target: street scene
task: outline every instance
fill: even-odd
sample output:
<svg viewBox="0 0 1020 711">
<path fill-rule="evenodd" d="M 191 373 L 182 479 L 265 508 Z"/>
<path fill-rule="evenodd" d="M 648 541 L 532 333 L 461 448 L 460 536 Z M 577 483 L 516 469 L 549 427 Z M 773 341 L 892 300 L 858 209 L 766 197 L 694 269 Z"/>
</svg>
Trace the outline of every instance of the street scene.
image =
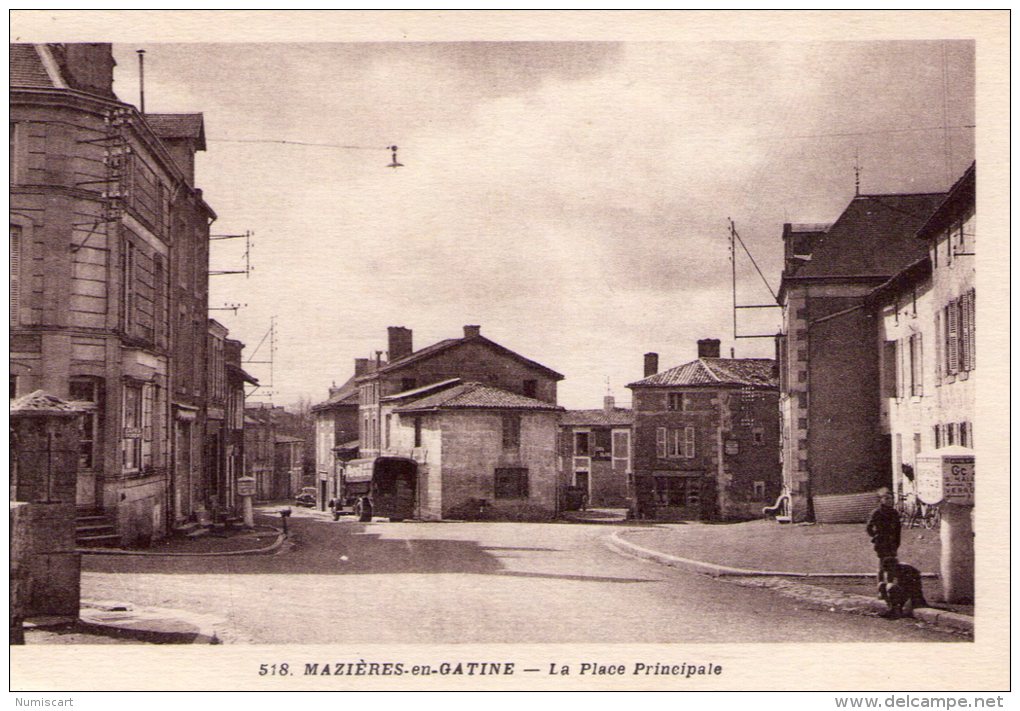
<svg viewBox="0 0 1020 711">
<path fill-rule="evenodd" d="M 194 645 L 889 644 L 972 647 L 985 600 L 976 562 L 982 545 L 975 453 L 995 435 L 979 427 L 975 40 L 804 42 L 14 42 L 10 43 L 10 643 L 14 647 Z"/>
</svg>

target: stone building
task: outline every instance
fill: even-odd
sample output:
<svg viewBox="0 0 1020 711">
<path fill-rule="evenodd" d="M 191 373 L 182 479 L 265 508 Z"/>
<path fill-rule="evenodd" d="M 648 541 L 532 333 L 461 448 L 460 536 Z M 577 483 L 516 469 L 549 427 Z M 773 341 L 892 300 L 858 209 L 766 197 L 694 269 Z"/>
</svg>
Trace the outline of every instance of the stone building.
<svg viewBox="0 0 1020 711">
<path fill-rule="evenodd" d="M 428 520 L 447 518 L 494 518 L 516 520 L 552 519 L 558 511 L 557 438 L 557 422 L 562 409 L 554 404 L 484 384 L 453 380 L 391 396 L 386 401 L 389 424 L 385 453 L 408 455 L 418 463 L 417 517 Z"/>
<path fill-rule="evenodd" d="M 351 447 L 357 448 L 358 428 L 359 390 L 355 382 L 355 377 L 367 371 L 368 359 L 357 359 L 355 374 L 340 387 L 330 387 L 328 399 L 313 406 L 311 412 L 315 420 L 315 471 L 318 507 L 323 510 L 329 500 L 337 497 L 336 482 L 338 459 L 338 448 Z"/>
<path fill-rule="evenodd" d="M 402 327 L 389 327 L 387 361 L 380 357 L 365 366 L 367 372 L 354 378 L 359 390 L 359 423 L 360 457 L 375 456 L 383 447 L 387 425 L 382 415 L 382 398 L 453 378 L 480 383 L 555 405 L 557 382 L 563 379 L 562 375 L 536 362 L 530 360 L 482 336 L 478 326 L 465 326 L 463 338 L 447 339 L 416 351 L 412 348 L 412 330 Z"/>
<path fill-rule="evenodd" d="M 909 500 L 916 494 L 914 473 L 918 454 L 951 446 L 974 447 L 974 425 L 976 352 L 975 285 L 974 257 L 976 248 L 975 168 L 973 164 L 916 234 L 922 248 L 926 247 L 928 253 L 873 291 L 868 300 L 879 326 L 877 337 L 881 389 L 880 412 L 882 435 L 891 444 L 886 453 L 891 462 L 893 491 Z"/>
<path fill-rule="evenodd" d="M 202 445 L 205 422 L 205 346 L 207 338 L 207 278 L 209 225 L 216 216 L 194 184 L 193 155 L 204 148 L 201 115 L 144 115 L 113 92 L 113 55 L 109 44 L 11 44 L 10 57 L 10 388 L 12 397 L 40 389 L 82 403 L 88 414 L 83 418 L 77 504 L 84 509 L 101 509 L 115 517 L 123 543 L 139 543 L 164 535 L 172 522 L 188 516 L 201 491 Z"/>
<path fill-rule="evenodd" d="M 632 484 L 633 475 L 631 446 L 632 438 L 633 413 L 630 409 L 616 407 L 614 397 L 606 396 L 602 409 L 569 410 L 564 412 L 559 423 L 559 466 L 563 484 L 584 496 L 587 505 L 597 507 L 629 507 L 633 495 Z"/>
<path fill-rule="evenodd" d="M 857 195 L 833 224 L 785 225 L 783 234 L 785 263 L 779 297 L 783 312 L 782 331 L 777 338 L 782 436 L 783 483 L 794 521 L 861 522 L 874 506 L 874 489 L 892 484 L 890 465 L 891 442 L 881 423 L 878 323 L 866 300 L 872 291 L 925 255 L 925 246 L 916 235 L 944 198 L 943 193 Z"/>
<path fill-rule="evenodd" d="M 645 377 L 627 386 L 633 391 L 634 473 L 634 514 L 639 518 L 685 520 L 745 519 L 760 516 L 762 507 L 775 500 L 780 491 L 779 430 L 778 392 L 775 361 L 770 359 L 720 358 L 718 339 L 698 340 L 698 359 L 658 373 L 658 356 L 654 353 L 645 354 Z"/>
</svg>

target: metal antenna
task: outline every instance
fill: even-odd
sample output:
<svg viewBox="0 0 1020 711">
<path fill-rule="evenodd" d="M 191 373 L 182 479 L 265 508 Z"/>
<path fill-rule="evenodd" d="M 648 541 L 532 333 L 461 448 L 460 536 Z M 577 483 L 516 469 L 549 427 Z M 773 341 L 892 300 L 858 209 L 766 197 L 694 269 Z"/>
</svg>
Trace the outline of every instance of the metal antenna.
<svg viewBox="0 0 1020 711">
<path fill-rule="evenodd" d="M 854 164 L 855 182 L 855 196 L 860 196 L 860 176 L 861 166 L 859 160 L 859 150 L 855 148 L 855 160 Z"/>
</svg>

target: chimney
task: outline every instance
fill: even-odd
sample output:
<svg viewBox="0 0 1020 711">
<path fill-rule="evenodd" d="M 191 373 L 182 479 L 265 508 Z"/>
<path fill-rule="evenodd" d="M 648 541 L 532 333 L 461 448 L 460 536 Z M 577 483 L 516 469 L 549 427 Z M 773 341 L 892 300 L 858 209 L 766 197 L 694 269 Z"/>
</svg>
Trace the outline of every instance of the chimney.
<svg viewBox="0 0 1020 711">
<path fill-rule="evenodd" d="M 604 408 L 607 413 L 609 413 L 613 411 L 615 407 L 615 399 L 613 395 L 608 395 L 604 397 Z"/>
<path fill-rule="evenodd" d="M 653 352 L 644 354 L 644 377 L 648 377 L 657 373 L 658 371 L 658 354 Z"/>
<path fill-rule="evenodd" d="M 464 325 L 464 338 L 466 339 L 480 336 L 480 325 Z"/>
<path fill-rule="evenodd" d="M 368 358 L 355 358 L 354 362 L 355 364 L 355 377 L 364 375 L 370 372 L 370 368 L 371 360 Z"/>
<path fill-rule="evenodd" d="M 701 339 L 697 341 L 698 349 L 698 358 L 720 358 L 720 339 Z"/>
<path fill-rule="evenodd" d="M 412 339 L 412 331 L 404 327 L 400 326 L 394 327 L 388 327 L 388 345 L 389 349 L 388 358 L 389 362 L 393 362 L 399 359 L 409 355 L 413 352 Z"/>
</svg>

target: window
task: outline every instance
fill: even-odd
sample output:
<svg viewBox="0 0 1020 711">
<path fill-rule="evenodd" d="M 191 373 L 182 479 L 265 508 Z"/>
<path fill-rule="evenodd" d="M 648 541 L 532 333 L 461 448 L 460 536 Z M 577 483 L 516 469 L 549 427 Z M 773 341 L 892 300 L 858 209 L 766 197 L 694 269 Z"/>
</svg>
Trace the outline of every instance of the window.
<svg viewBox="0 0 1020 711">
<path fill-rule="evenodd" d="M 9 267 L 10 277 L 10 301 L 9 305 L 10 311 L 10 325 L 19 324 L 20 288 L 22 241 L 22 227 L 18 225 L 10 225 L 10 245 L 9 249 L 10 261 Z"/>
<path fill-rule="evenodd" d="M 389 449 L 391 445 L 391 435 L 392 419 L 392 415 L 388 414 L 385 416 L 384 447 L 387 449 Z"/>
<path fill-rule="evenodd" d="M 97 445 L 99 437 L 98 418 L 101 393 L 101 382 L 98 378 L 88 377 L 75 377 L 70 380 L 69 387 L 69 399 L 84 411 L 79 420 L 79 469 L 86 470 L 93 469 L 96 463 L 97 455 Z"/>
<path fill-rule="evenodd" d="M 125 240 L 124 245 L 124 251 L 122 255 L 122 275 L 123 281 L 121 287 L 122 328 L 126 334 L 132 335 L 135 318 L 135 297 L 134 290 L 136 274 L 136 248 L 132 242 Z"/>
<path fill-rule="evenodd" d="M 923 370 L 922 363 L 922 334 L 919 332 L 911 335 L 909 339 L 910 376 L 911 396 L 919 396 L 923 395 L 922 379 Z"/>
<path fill-rule="evenodd" d="M 654 477 L 654 497 L 657 504 L 665 506 L 686 506 L 697 507 L 700 503 L 700 481 L 695 478 L 669 477 Z"/>
<path fill-rule="evenodd" d="M 755 446 L 762 446 L 764 443 L 764 429 L 761 427 L 755 427 L 752 431 L 753 442 Z"/>
<path fill-rule="evenodd" d="M 658 427 L 656 430 L 656 449 L 658 458 L 666 458 L 667 454 L 667 430 L 663 427 Z"/>
<path fill-rule="evenodd" d="M 521 419 L 519 414 L 504 414 L 502 418 L 502 441 L 504 449 L 515 449 L 519 447 L 520 443 L 520 435 Z"/>
<path fill-rule="evenodd" d="M 883 396 L 887 398 L 895 398 L 897 391 L 896 373 L 897 375 L 896 360 L 897 349 L 895 341 L 884 341 L 882 349 L 882 374 Z"/>
<path fill-rule="evenodd" d="M 123 469 L 127 472 L 138 471 L 141 467 L 142 417 L 142 385 L 125 384 L 123 391 L 123 437 L 122 441 Z"/>
<path fill-rule="evenodd" d="M 414 447 L 422 447 L 422 417 L 415 417 L 413 421 L 414 427 Z"/>
<path fill-rule="evenodd" d="M 969 422 L 960 422 L 959 427 L 960 445 L 969 448 L 973 448 L 973 437 L 972 428 Z"/>
<path fill-rule="evenodd" d="M 528 498 L 529 494 L 528 477 L 528 468 L 496 468 L 494 480 L 495 499 L 515 499 Z"/>
<path fill-rule="evenodd" d="M 942 446 L 941 425 L 936 425 L 933 427 L 934 445 L 936 449 L 941 448 Z"/>
<path fill-rule="evenodd" d="M 693 458 L 695 455 L 695 427 L 686 427 L 669 430 L 667 434 L 667 451 L 666 456 L 669 458 Z"/>
<path fill-rule="evenodd" d="M 538 381 L 533 379 L 523 380 L 523 394 L 528 397 L 537 398 L 538 386 Z"/>
<path fill-rule="evenodd" d="M 765 500 L 765 481 L 753 481 L 753 499 L 759 501 Z"/>
<path fill-rule="evenodd" d="M 579 431 L 574 433 L 574 450 L 575 456 L 590 456 L 591 452 L 591 436 L 589 431 Z"/>
<path fill-rule="evenodd" d="M 941 331 L 939 315 L 936 315 L 936 329 L 940 336 L 943 355 L 939 360 L 938 374 L 949 376 L 975 369 L 976 343 L 975 320 L 975 290 L 972 289 L 943 308 L 941 314 Z"/>
<path fill-rule="evenodd" d="M 612 457 L 614 470 L 622 467 L 626 472 L 630 472 L 630 431 L 626 430 L 614 430 L 612 433 Z"/>
<path fill-rule="evenodd" d="M 669 410 L 677 411 L 681 411 L 685 409 L 684 393 L 668 393 L 668 399 L 667 406 Z"/>
</svg>

